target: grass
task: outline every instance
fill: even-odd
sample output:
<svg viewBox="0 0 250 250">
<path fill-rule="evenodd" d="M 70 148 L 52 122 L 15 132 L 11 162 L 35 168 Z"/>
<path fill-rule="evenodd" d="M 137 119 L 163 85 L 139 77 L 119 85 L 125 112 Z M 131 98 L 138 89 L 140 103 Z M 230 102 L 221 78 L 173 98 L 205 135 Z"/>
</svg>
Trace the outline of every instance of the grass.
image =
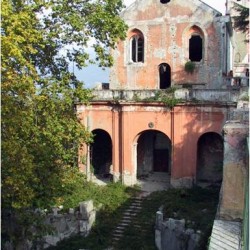
<svg viewBox="0 0 250 250">
<path fill-rule="evenodd" d="M 66 196 L 63 204 L 65 208 L 73 207 L 77 206 L 80 201 L 91 199 L 93 200 L 96 207 L 100 207 L 97 213 L 96 220 L 94 225 L 90 233 L 86 238 L 80 235 L 73 236 L 69 239 L 64 240 L 60 242 L 54 247 L 46 248 L 49 250 L 77 250 L 82 248 L 86 249 L 95 250 L 99 250 L 104 249 L 111 245 L 112 242 L 111 233 L 120 220 L 124 209 L 130 203 L 131 197 L 134 197 L 138 191 L 138 188 L 134 187 L 135 188 L 126 187 L 119 182 L 117 183 L 111 183 L 106 186 L 98 186 L 92 183 L 85 184 L 77 191 L 74 194 Z M 75 202 L 75 206 L 73 205 Z"/>
<path fill-rule="evenodd" d="M 187 228 L 191 228 L 202 231 L 202 236 L 198 249 L 202 250 L 207 249 L 207 245 L 208 239 L 211 233 L 212 226 L 215 215 L 218 202 L 219 190 L 215 188 L 209 189 L 204 189 L 196 187 L 192 189 L 170 189 L 166 191 L 154 192 L 143 201 L 141 210 L 137 215 L 132 224 L 128 227 L 120 241 L 116 244 L 114 249 L 121 250 L 156 250 L 154 242 L 154 232 L 155 214 L 161 205 L 163 208 L 164 218 L 185 219 Z M 117 184 L 111 184 L 105 187 L 89 187 L 89 198 L 94 199 L 96 204 L 103 203 L 102 207 L 98 213 L 95 224 L 88 237 L 76 236 L 61 242 L 55 247 L 48 248 L 50 250 L 76 250 L 80 249 L 99 250 L 103 250 L 112 245 L 112 231 L 118 224 L 122 217 L 123 211 L 128 207 L 131 202 L 131 198 L 138 192 L 139 189 L 127 188 L 119 183 Z"/>
</svg>

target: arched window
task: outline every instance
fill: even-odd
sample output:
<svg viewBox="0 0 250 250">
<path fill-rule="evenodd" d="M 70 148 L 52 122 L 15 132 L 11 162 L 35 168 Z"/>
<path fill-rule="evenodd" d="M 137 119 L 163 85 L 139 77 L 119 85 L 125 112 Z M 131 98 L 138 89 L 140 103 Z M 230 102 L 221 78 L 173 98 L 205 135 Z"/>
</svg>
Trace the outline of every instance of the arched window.
<svg viewBox="0 0 250 250">
<path fill-rule="evenodd" d="M 190 61 L 198 62 L 201 61 L 202 57 L 203 57 L 202 52 L 202 38 L 198 35 L 195 34 L 194 36 L 193 34 L 189 40 L 189 57 Z"/>
<path fill-rule="evenodd" d="M 204 57 L 204 34 L 202 30 L 197 26 L 195 25 L 191 27 L 188 32 L 189 33 L 188 44 L 189 60 L 195 62 L 200 62 Z"/>
<path fill-rule="evenodd" d="M 169 65 L 165 63 L 163 63 L 159 65 L 159 83 L 160 89 L 166 89 L 170 87 L 171 87 L 171 69 Z"/>
<path fill-rule="evenodd" d="M 163 4 L 165 4 L 171 1 L 169 0 L 161 0 L 159 1 Z"/>
<path fill-rule="evenodd" d="M 134 62 L 143 62 L 144 60 L 144 42 L 143 35 L 141 34 L 137 34 L 133 36 L 132 37 L 130 41 L 131 51 L 131 60 Z"/>
</svg>

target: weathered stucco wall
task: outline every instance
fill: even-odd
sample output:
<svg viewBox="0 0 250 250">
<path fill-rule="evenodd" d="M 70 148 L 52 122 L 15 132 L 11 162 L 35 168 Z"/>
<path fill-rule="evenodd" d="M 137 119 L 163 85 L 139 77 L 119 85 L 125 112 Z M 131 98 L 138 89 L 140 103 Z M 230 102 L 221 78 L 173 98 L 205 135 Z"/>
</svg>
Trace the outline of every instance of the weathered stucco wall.
<svg viewBox="0 0 250 250">
<path fill-rule="evenodd" d="M 102 129 L 109 133 L 112 141 L 112 162 L 114 174 L 117 178 L 121 178 L 124 184 L 131 185 L 136 184 L 137 166 L 137 149 L 138 139 L 143 132 L 148 131 L 158 131 L 163 133 L 169 139 L 172 148 L 170 165 L 171 183 L 174 186 L 190 186 L 195 182 L 196 176 L 197 144 L 201 135 L 208 132 L 214 132 L 221 135 L 223 125 L 227 119 L 230 106 L 226 105 L 200 105 L 196 104 L 190 105 L 180 105 L 173 108 L 172 110 L 163 104 L 153 103 L 108 103 L 93 102 L 90 106 L 85 107 L 81 106 L 78 110 L 83 110 L 78 113 L 78 117 L 82 124 L 92 131 L 96 129 Z M 85 167 L 82 163 L 82 171 L 85 171 Z M 83 149 L 82 154 L 86 154 L 86 150 Z"/>
<path fill-rule="evenodd" d="M 239 220 L 243 219 L 243 214 L 245 202 L 245 189 L 247 184 L 248 168 L 248 158 L 247 141 L 246 139 L 249 133 L 249 125 L 243 123 L 239 121 L 231 121 L 224 125 L 225 148 L 224 155 L 223 178 L 221 193 L 221 200 L 220 205 L 219 212 L 218 216 L 223 219 L 230 220 Z"/>
<path fill-rule="evenodd" d="M 119 88 L 128 89 L 159 89 L 159 64 L 166 63 L 171 67 L 171 85 L 190 82 L 195 83 L 203 83 L 207 87 L 219 87 L 222 74 L 222 47 L 223 46 L 221 31 L 223 23 L 220 18 L 220 13 L 198 0 L 173 0 L 166 4 L 163 4 L 158 1 L 147 0 L 143 1 L 137 1 L 124 11 L 122 16 L 129 27 L 127 34 L 127 39 L 118 43 L 118 48 L 114 52 L 115 66 L 111 69 L 110 80 L 111 88 L 115 89 Z M 192 27 L 198 27 L 203 38 L 203 43 L 202 60 L 199 62 L 195 62 L 196 68 L 193 74 L 186 73 L 184 70 L 184 65 L 189 59 L 189 40 L 192 34 L 198 32 Z M 138 29 L 143 34 L 144 40 L 144 61 L 135 63 L 130 59 L 130 39 L 134 33 L 134 29 Z"/>
</svg>

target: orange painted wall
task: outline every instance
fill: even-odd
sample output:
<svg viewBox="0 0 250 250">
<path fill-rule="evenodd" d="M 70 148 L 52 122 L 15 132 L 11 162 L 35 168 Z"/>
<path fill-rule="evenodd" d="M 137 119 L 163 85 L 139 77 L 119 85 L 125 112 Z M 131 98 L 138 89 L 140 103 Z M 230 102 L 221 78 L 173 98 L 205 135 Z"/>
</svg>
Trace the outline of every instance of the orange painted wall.
<svg viewBox="0 0 250 250">
<path fill-rule="evenodd" d="M 176 106 L 173 110 L 167 109 L 164 105 L 154 104 L 131 103 L 117 104 L 92 103 L 92 105 L 87 107 L 84 111 L 79 114 L 83 125 L 87 127 L 87 116 L 89 121 L 88 123 L 90 132 L 96 129 L 102 129 L 109 133 L 112 139 L 113 151 L 113 164 L 114 172 L 121 175 L 126 172 L 129 175 L 136 176 L 136 161 L 134 151 L 134 144 L 136 144 L 139 136 L 143 131 L 152 129 L 162 132 L 171 140 L 172 146 L 172 155 L 171 178 L 176 179 L 186 177 L 193 177 L 195 180 L 196 172 L 197 143 L 201 135 L 208 132 L 213 132 L 221 134 L 223 125 L 227 116 L 228 107 L 218 106 L 212 106 L 188 105 Z M 149 123 L 153 123 L 153 128 L 149 128 Z"/>
</svg>

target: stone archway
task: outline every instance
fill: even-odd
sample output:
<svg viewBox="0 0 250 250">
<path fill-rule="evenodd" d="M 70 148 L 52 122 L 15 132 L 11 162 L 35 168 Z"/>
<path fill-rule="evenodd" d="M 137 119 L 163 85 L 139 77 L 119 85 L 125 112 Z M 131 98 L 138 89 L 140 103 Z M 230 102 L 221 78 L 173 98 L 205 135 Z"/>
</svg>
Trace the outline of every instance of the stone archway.
<svg viewBox="0 0 250 250">
<path fill-rule="evenodd" d="M 202 135 L 199 139 L 197 145 L 197 166 L 196 181 L 199 182 L 215 183 L 219 183 L 222 181 L 223 169 L 223 157 L 224 147 L 223 140 L 222 136 L 218 134 L 213 132 L 209 132 Z"/>
<path fill-rule="evenodd" d="M 148 130 L 141 133 L 138 139 L 137 144 L 137 178 L 140 178 L 144 176 L 148 176 L 150 173 L 157 172 L 161 172 L 170 173 L 171 167 L 171 142 L 169 138 L 163 133 L 155 130 Z"/>
<path fill-rule="evenodd" d="M 105 177 L 110 177 L 110 168 L 112 164 L 112 141 L 110 135 L 104 130 L 100 129 L 92 130 L 92 134 L 94 135 L 94 141 L 90 146 L 90 162 L 92 170 L 96 176 Z"/>
</svg>

